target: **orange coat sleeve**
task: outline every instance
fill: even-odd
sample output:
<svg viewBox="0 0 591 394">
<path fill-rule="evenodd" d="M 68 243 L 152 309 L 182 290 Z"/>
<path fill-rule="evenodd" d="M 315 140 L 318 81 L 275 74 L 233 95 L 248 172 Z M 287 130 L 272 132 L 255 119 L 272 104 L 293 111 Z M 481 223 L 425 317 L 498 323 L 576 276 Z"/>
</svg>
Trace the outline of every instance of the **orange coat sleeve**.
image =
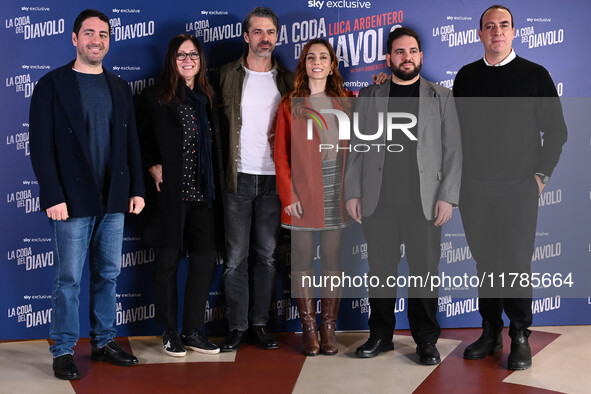
<svg viewBox="0 0 591 394">
<path fill-rule="evenodd" d="M 278 113 L 275 131 L 274 156 L 278 193 L 282 204 L 282 209 L 298 201 L 297 193 L 293 189 L 291 167 L 291 106 L 289 100 L 281 101 Z"/>
</svg>

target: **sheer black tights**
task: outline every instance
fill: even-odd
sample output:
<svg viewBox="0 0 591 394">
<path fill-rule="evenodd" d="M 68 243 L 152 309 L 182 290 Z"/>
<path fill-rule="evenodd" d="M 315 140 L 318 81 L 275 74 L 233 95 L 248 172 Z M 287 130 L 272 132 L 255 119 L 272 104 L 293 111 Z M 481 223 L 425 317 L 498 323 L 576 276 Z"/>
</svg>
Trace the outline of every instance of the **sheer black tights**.
<svg viewBox="0 0 591 394">
<path fill-rule="evenodd" d="M 313 262 L 316 255 L 315 244 L 315 231 L 291 231 L 291 257 L 292 271 L 296 272 L 309 270 L 313 268 Z M 322 263 L 322 269 L 328 271 L 340 271 L 340 250 L 342 230 L 333 230 L 319 231 L 320 239 L 320 256 Z"/>
</svg>

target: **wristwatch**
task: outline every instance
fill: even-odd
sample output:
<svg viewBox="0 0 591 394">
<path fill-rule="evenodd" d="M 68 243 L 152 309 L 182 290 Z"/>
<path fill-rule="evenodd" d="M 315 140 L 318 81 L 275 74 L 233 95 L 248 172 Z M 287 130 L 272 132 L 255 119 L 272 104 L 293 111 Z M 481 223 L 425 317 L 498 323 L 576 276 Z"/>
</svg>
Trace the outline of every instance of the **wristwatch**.
<svg viewBox="0 0 591 394">
<path fill-rule="evenodd" d="M 543 184 L 547 184 L 550 178 L 550 177 L 542 173 L 537 173 L 534 175 L 538 176 L 538 177 L 542 183 Z"/>
</svg>

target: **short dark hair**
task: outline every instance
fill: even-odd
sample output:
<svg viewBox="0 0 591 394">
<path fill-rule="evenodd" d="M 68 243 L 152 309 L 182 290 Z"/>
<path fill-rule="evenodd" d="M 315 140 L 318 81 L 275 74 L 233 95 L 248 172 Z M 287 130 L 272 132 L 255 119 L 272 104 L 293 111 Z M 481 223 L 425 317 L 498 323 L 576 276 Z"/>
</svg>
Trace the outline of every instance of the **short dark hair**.
<svg viewBox="0 0 591 394">
<path fill-rule="evenodd" d="M 103 21 L 107 23 L 109 28 L 109 37 L 111 33 L 111 25 L 109 20 L 107 16 L 103 13 L 97 10 L 91 9 L 86 9 L 79 14 L 76 19 L 74 23 L 73 32 L 78 36 L 80 30 L 83 22 L 85 20 L 92 17 L 96 17 Z"/>
<path fill-rule="evenodd" d="M 413 30 L 409 28 L 405 27 L 399 27 L 389 33 L 387 44 L 387 54 L 391 53 L 392 45 L 394 41 L 403 36 L 409 36 L 415 38 L 417 42 L 419 51 L 421 52 L 421 42 L 419 37 L 417 33 Z"/>
<path fill-rule="evenodd" d="M 483 17 L 489 10 L 496 9 L 506 10 L 510 15 L 511 17 L 511 26 L 513 29 L 514 25 L 513 16 L 510 10 L 506 7 L 502 5 L 492 5 L 483 12 L 480 18 L 480 22 L 479 27 L 482 31 Z"/>
<path fill-rule="evenodd" d="M 242 25 L 243 32 L 248 33 L 250 26 L 250 20 L 253 16 L 258 17 L 267 18 L 271 19 L 277 30 L 279 30 L 279 23 L 277 15 L 270 9 L 266 7 L 256 7 L 250 12 L 246 15 Z"/>
</svg>

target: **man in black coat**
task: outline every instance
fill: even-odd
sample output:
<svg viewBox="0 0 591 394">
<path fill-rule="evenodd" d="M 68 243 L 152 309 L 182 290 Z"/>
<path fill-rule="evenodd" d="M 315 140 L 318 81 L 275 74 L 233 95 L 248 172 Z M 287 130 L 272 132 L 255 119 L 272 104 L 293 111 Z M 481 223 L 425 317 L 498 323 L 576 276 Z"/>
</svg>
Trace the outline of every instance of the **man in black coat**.
<svg viewBox="0 0 591 394">
<path fill-rule="evenodd" d="M 116 332 L 113 326 L 116 313 L 116 279 L 119 274 L 125 212 L 139 214 L 144 206 L 144 187 L 140 153 L 136 132 L 132 98 L 127 82 L 102 68 L 102 61 L 109 49 L 110 23 L 104 14 L 95 10 L 85 10 L 76 18 L 72 39 L 77 51 L 76 60 L 45 75 L 36 85 L 30 106 L 30 135 L 31 161 L 39 184 L 41 209 L 46 212 L 52 226 L 55 249 L 55 279 L 53 284 L 50 338 L 56 342 L 50 348 L 53 355 L 53 369 L 56 377 L 63 379 L 78 379 L 80 375 L 73 360 L 73 349 L 79 337 L 79 303 L 80 281 L 87 254 L 89 255 L 91 288 L 90 301 L 92 359 L 125 366 L 138 364 L 138 359 L 124 351 L 114 340 Z"/>
</svg>

